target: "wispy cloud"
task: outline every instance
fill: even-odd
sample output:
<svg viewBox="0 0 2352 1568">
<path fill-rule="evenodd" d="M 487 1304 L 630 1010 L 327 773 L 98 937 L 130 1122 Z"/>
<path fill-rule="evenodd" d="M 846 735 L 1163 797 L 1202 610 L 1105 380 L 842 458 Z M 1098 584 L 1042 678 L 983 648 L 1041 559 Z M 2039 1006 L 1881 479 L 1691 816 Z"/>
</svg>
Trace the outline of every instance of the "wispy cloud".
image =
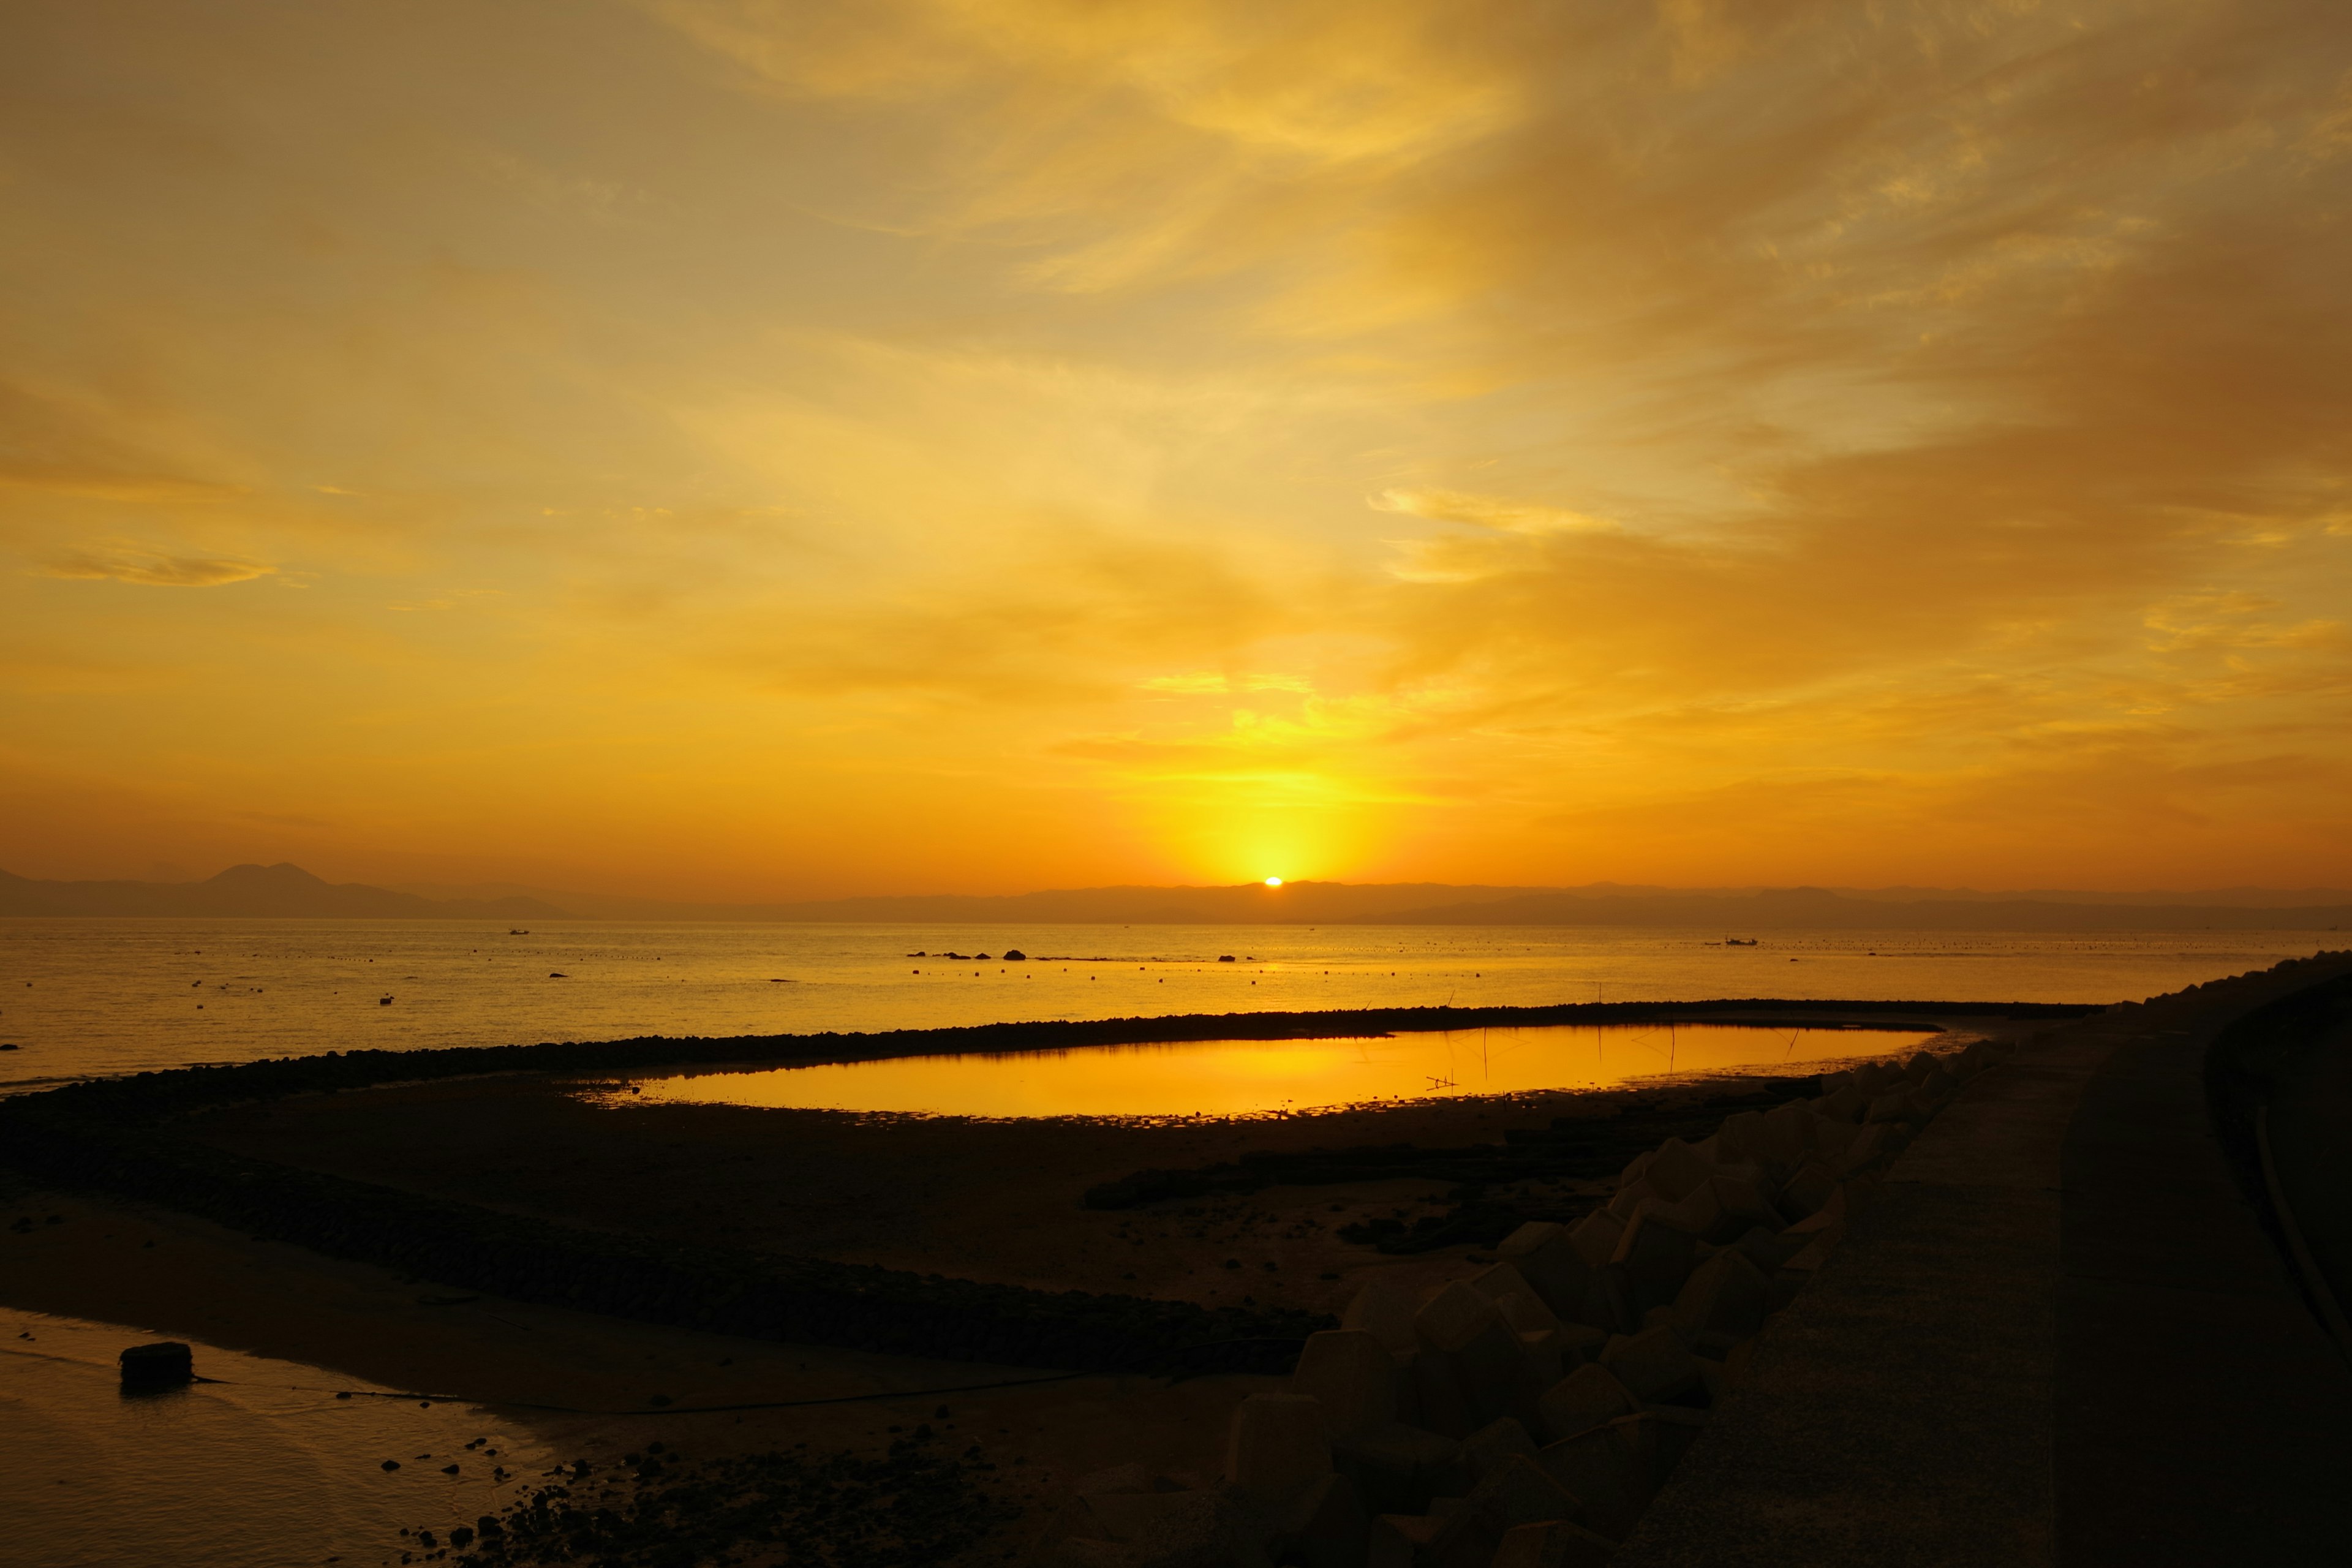
<svg viewBox="0 0 2352 1568">
<path fill-rule="evenodd" d="M 208 588 L 274 575 L 278 569 L 269 564 L 226 557 L 184 556 L 121 548 L 103 552 L 75 552 L 56 556 L 37 568 L 46 576 L 80 580 L 110 580 L 152 586 Z"/>
</svg>

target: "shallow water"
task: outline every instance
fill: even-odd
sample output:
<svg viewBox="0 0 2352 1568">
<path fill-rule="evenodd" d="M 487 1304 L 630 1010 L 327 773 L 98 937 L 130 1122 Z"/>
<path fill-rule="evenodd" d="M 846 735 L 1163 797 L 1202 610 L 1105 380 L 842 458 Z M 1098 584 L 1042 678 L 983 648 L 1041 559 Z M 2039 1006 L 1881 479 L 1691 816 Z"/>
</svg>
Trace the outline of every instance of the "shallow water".
<svg viewBox="0 0 2352 1568">
<path fill-rule="evenodd" d="M 1660 1025 L 1479 1029 L 1304 1040 L 1225 1040 L 1028 1052 L 925 1057 L 649 1079 L 595 1096 L 605 1104 L 681 1102 L 1010 1118 L 1067 1115 L 1149 1118 L 1249 1115 L 1389 1100 L 1613 1086 L 1634 1079 L 1907 1053 L 1935 1036 L 1923 1031 Z"/>
<path fill-rule="evenodd" d="M 1706 943 L 1692 932 L 1530 928 L 760 925 L 565 922 L 516 935 L 498 922 L 0 919 L 0 1090 L 89 1075 L 364 1047 L 407 1048 L 614 1037 L 876 1030 L 1028 1020 L 1271 1010 L 1756 997 L 2110 1002 L 2144 997 L 2313 952 L 2318 941 L 2293 933 L 2195 932 L 2102 936 L 1854 932 L 1773 933 L 1751 948 Z M 1002 955 L 1009 943 L 1033 955 L 1029 963 L 948 959 L 943 952 Z"/>
<path fill-rule="evenodd" d="M 245 1568 L 398 1562 L 404 1529 L 431 1528 L 445 1544 L 448 1527 L 470 1523 L 539 1483 L 553 1456 L 509 1422 L 477 1405 L 382 1397 L 394 1392 L 311 1367 L 195 1344 L 197 1373 L 219 1381 L 132 1398 L 121 1394 L 113 1359 L 123 1347 L 165 1337 L 138 1328 L 0 1309 L 0 1558 L 15 1568 L 122 1568 L 126 1565 L 234 1563 Z M 494 1480 L 491 1465 L 504 1464 L 510 1479 Z"/>
</svg>

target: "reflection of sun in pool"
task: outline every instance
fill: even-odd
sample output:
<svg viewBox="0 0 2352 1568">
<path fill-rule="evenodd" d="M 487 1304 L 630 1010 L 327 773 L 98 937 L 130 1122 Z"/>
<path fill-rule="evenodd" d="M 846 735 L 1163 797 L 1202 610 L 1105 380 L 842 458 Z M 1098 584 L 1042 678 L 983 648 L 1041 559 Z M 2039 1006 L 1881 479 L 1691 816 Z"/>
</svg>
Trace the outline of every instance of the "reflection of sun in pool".
<svg viewBox="0 0 2352 1568">
<path fill-rule="evenodd" d="M 1282 886 L 1284 879 L 1278 876 L 1265 878 L 1265 885 L 1271 888 L 1278 888 Z"/>
</svg>

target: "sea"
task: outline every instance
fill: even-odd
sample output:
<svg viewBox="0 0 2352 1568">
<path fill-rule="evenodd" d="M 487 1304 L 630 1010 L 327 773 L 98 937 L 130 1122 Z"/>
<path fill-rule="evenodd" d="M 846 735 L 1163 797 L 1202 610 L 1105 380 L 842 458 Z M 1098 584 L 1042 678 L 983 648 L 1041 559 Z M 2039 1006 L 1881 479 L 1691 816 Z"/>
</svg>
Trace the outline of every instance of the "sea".
<svg viewBox="0 0 2352 1568">
<path fill-rule="evenodd" d="M 722 1037 L 1253 1011 L 1737 998 L 2011 1001 L 2113 1004 L 2307 955 L 2336 939 L 2307 932 L 2182 931 L 2123 933 L 1772 932 L 1739 946 L 1682 931 L 1549 928 L 642 923 L 566 921 L 525 929 L 487 921 L 0 919 L 0 1092 L 19 1092 L 90 1077 L 360 1048 L 412 1049 L 649 1036 Z"/>
</svg>

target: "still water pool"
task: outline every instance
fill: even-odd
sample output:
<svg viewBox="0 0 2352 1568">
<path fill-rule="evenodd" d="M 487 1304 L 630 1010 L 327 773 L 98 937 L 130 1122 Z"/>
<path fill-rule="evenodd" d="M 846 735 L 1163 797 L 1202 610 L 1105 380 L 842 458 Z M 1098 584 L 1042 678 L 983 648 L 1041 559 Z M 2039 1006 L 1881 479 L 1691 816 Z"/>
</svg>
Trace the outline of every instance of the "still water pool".
<svg viewBox="0 0 2352 1568">
<path fill-rule="evenodd" d="M 1007 1118 L 1055 1116 L 1160 1117 L 1249 1115 L 1387 1100 L 1611 1086 L 1660 1075 L 1787 1067 L 1855 1057 L 1906 1054 L 1935 1035 L 1918 1030 L 1642 1025 L 1479 1029 L 1297 1040 L 1221 1040 L 1010 1053 L 923 1057 L 743 1072 L 703 1073 L 646 1080 L 596 1096 L 604 1103 L 696 1103 Z"/>
</svg>

